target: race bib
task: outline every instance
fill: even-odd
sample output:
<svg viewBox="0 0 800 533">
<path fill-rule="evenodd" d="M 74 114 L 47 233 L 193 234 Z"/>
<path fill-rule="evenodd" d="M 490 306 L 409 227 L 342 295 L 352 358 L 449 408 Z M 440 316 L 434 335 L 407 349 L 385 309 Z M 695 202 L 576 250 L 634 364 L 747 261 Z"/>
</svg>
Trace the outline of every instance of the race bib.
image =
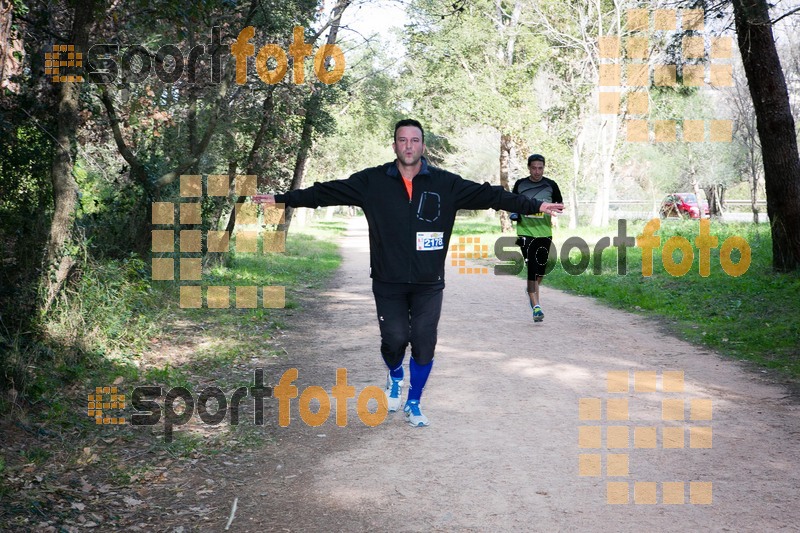
<svg viewBox="0 0 800 533">
<path fill-rule="evenodd" d="M 416 237 L 416 251 L 431 251 L 444 249 L 444 232 L 417 232 Z"/>
<path fill-rule="evenodd" d="M 544 213 L 540 212 L 538 213 L 526 215 L 524 216 L 527 218 L 543 219 L 544 217 Z"/>
</svg>

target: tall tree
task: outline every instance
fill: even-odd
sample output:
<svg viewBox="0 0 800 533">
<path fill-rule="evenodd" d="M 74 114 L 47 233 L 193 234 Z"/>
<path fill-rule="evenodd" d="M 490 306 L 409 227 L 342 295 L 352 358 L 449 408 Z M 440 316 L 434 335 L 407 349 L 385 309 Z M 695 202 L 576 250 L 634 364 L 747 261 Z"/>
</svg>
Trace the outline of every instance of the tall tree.
<svg viewBox="0 0 800 533">
<path fill-rule="evenodd" d="M 42 309 L 46 314 L 75 264 L 75 258 L 66 250 L 72 235 L 78 192 L 78 188 L 73 175 L 77 150 L 76 139 L 80 106 L 80 83 L 72 81 L 60 83 L 57 101 L 57 117 L 56 150 L 51 172 L 55 208 L 44 258 L 44 275 L 41 282 L 43 293 Z M 95 4 L 93 0 L 76 3 L 69 41 L 79 50 L 88 50 L 89 33 L 94 21 Z"/>
<path fill-rule="evenodd" d="M 758 132 L 761 143 L 767 201 L 767 210 L 771 226 L 773 253 L 773 268 L 777 271 L 790 271 L 800 269 L 800 159 L 798 155 L 797 138 L 786 83 L 774 39 L 767 0 L 733 0 L 733 8 L 738 44 L 754 107 Z"/>
</svg>

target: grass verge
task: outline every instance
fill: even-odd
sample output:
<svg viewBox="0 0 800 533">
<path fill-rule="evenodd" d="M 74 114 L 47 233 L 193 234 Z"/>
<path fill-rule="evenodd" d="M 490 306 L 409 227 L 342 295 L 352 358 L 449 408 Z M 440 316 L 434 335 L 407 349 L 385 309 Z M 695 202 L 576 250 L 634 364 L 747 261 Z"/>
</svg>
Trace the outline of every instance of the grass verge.
<svg viewBox="0 0 800 533">
<path fill-rule="evenodd" d="M 211 384 L 227 391 L 251 384 L 253 366 L 267 366 L 282 353 L 273 341 L 309 297 L 323 285 L 341 263 L 334 237 L 345 229 L 342 221 L 290 231 L 284 254 L 230 254 L 227 264 L 204 273 L 201 285 L 238 286 L 285 286 L 286 307 L 278 309 L 184 309 L 179 307 L 179 290 L 177 282 L 151 282 L 146 263 L 136 260 L 92 265 L 71 288 L 64 303 L 45 326 L 50 342 L 42 346 L 33 366 L 32 347 L 16 340 L 8 343 L 27 372 L 25 387 L 0 400 L 0 493 L 5 503 L 0 509 L 0 523 L 21 529 L 77 526 L 89 522 L 109 524 L 127 513 L 136 513 L 136 501 L 160 494 L 157 487 L 168 487 L 168 479 L 205 457 L 221 456 L 270 444 L 272 427 L 249 423 L 208 425 L 197 422 L 197 413 L 184 427 L 176 428 L 172 442 L 164 441 L 163 421 L 154 427 L 97 424 L 87 413 L 87 396 L 99 386 L 115 386 L 127 396 L 126 417 L 131 415 L 130 394 L 136 386 L 186 387 L 196 395 Z M 111 408 L 109 416 L 124 414 Z"/>
<path fill-rule="evenodd" d="M 710 347 L 725 355 L 754 362 L 764 367 L 779 370 L 795 379 L 800 378 L 800 307 L 797 303 L 800 287 L 800 273 L 783 274 L 773 273 L 771 266 L 771 237 L 768 227 L 742 223 L 710 222 L 710 235 L 717 238 L 716 246 L 709 251 L 709 275 L 701 277 L 699 269 L 700 254 L 695 242 L 700 230 L 698 221 L 662 221 L 655 235 L 661 239 L 653 252 L 653 271 L 651 276 L 642 276 L 642 247 L 627 247 L 627 271 L 623 276 L 618 269 L 618 248 L 610 246 L 601 251 L 599 269 L 595 267 L 597 243 L 604 235 L 612 239 L 619 234 L 617 225 L 599 232 L 595 229 L 556 229 L 554 236 L 559 258 L 546 278 L 544 285 L 596 298 L 612 306 L 662 319 L 670 329 L 688 340 Z M 727 240 L 735 235 L 744 238 L 750 248 L 750 265 L 743 274 L 734 277 L 725 271 L 720 261 L 720 249 Z M 665 243 L 674 237 L 686 239 L 692 250 L 693 259 L 686 273 L 679 276 L 662 253 Z M 498 234 L 499 225 L 486 229 L 486 221 L 458 220 L 459 235 L 480 235 L 482 241 L 489 244 L 489 255 L 493 256 L 492 245 Z M 584 258 L 576 248 L 569 253 L 569 263 L 576 265 L 588 260 L 585 271 L 569 265 L 562 246 L 571 237 L 581 238 L 587 245 L 590 255 Z M 627 226 L 627 236 L 641 235 L 646 221 L 631 221 Z M 723 260 L 729 267 L 742 259 L 740 252 L 733 250 L 730 261 Z M 672 253 L 673 262 L 689 261 L 679 250 Z"/>
</svg>

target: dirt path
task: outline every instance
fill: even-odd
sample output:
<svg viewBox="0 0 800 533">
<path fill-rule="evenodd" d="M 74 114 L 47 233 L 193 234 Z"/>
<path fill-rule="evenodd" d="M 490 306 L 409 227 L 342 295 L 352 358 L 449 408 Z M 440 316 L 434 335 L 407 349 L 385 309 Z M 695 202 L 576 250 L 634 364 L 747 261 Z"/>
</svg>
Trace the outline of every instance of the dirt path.
<svg viewBox="0 0 800 533">
<path fill-rule="evenodd" d="M 373 429 L 360 422 L 351 399 L 347 427 L 336 427 L 333 414 L 325 425 L 312 429 L 301 422 L 294 399 L 290 427 L 277 429 L 278 439 L 255 457 L 250 468 L 229 472 L 238 482 L 238 509 L 231 531 L 295 530 L 506 531 L 800 531 L 800 407 L 784 388 L 771 385 L 757 373 L 660 332 L 652 321 L 546 288 L 542 291 L 547 320 L 534 325 L 522 293 L 523 282 L 516 278 L 460 274 L 449 269 L 435 366 L 422 402 L 433 425 L 428 428 L 410 428 L 398 412 Z M 386 373 L 378 353 L 379 339 L 369 281 L 366 227 L 358 221 L 342 241 L 343 265 L 328 291 L 320 295 L 316 307 L 301 315 L 282 341 L 291 365 L 299 369 L 298 386 L 318 385 L 330 392 L 337 368 L 345 368 L 356 391 L 382 382 Z M 607 431 L 602 429 L 602 449 L 579 449 L 580 425 L 627 427 L 630 435 L 626 448 L 607 450 Z M 633 427 L 657 427 L 657 449 L 634 449 Z M 579 398 L 602 399 L 602 420 L 579 420 Z M 662 421 L 662 399 L 685 400 L 685 421 Z M 713 504 L 690 504 L 690 482 L 711 482 Z M 662 393 L 663 371 L 684 371 L 685 392 Z M 599 454 L 602 476 L 579 476 L 579 454 Z M 634 392 L 634 372 L 656 371 L 658 392 Z M 628 393 L 607 392 L 608 371 L 630 371 Z M 629 421 L 607 421 L 608 399 L 628 399 Z M 713 420 L 689 421 L 691 399 L 711 400 Z M 712 427 L 712 448 L 690 448 L 690 427 Z M 628 477 L 606 476 L 609 454 L 628 454 Z M 628 504 L 606 504 L 608 482 L 627 483 Z M 664 427 L 675 428 L 685 441 L 682 449 L 662 449 Z M 682 482 L 685 486 L 668 486 L 667 497 L 681 495 L 684 505 L 663 505 L 664 482 Z M 657 482 L 638 486 L 637 499 L 645 501 L 654 487 L 657 504 L 634 504 L 634 482 Z M 704 486 L 693 485 L 695 499 L 709 496 Z M 647 386 L 646 375 L 639 374 L 637 383 Z M 699 431 L 694 444 L 703 444 Z"/>
</svg>

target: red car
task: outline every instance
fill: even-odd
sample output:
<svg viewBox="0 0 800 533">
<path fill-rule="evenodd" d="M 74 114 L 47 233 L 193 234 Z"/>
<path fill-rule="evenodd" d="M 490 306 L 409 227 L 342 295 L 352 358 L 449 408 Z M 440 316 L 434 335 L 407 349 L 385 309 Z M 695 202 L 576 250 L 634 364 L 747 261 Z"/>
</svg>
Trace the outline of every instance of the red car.
<svg viewBox="0 0 800 533">
<path fill-rule="evenodd" d="M 687 216 L 693 219 L 700 219 L 700 210 L 695 193 L 674 193 L 666 196 L 662 202 L 659 212 L 661 218 L 674 217 L 678 217 L 682 218 Z M 702 210 L 704 218 L 709 216 L 709 207 L 706 201 L 702 199 Z"/>
</svg>

